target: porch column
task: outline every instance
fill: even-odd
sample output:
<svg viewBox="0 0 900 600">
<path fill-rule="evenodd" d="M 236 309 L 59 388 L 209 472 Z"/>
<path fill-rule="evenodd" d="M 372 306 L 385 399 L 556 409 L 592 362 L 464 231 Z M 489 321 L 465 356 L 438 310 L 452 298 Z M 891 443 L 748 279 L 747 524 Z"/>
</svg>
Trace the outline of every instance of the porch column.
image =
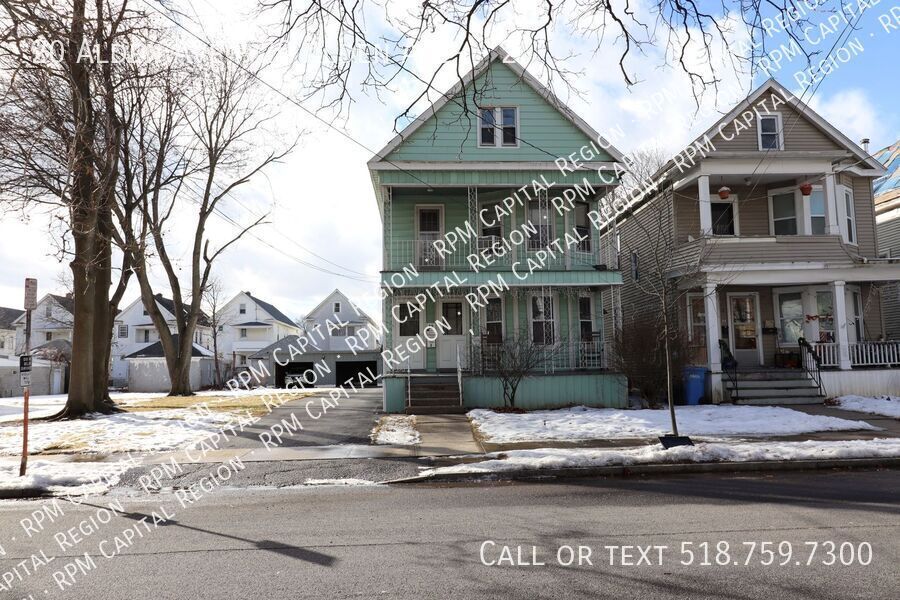
<svg viewBox="0 0 900 600">
<path fill-rule="evenodd" d="M 840 235 L 840 225 L 837 208 L 837 198 L 835 182 L 833 173 L 826 173 L 823 187 L 825 198 L 825 216 L 826 224 L 825 229 L 827 234 L 832 235 Z"/>
<path fill-rule="evenodd" d="M 802 325 L 803 336 L 809 342 L 814 345 L 819 339 L 818 334 L 818 325 L 816 321 L 809 320 L 805 319 L 807 315 L 814 315 L 818 314 L 818 309 L 816 301 L 816 293 L 807 287 L 802 291 L 801 300 L 804 317 Z"/>
<path fill-rule="evenodd" d="M 719 301 L 716 284 L 712 283 L 703 284 L 706 331 L 707 329 L 707 352 L 708 360 L 707 367 L 710 372 L 710 392 L 712 401 L 717 404 L 723 402 L 722 369 L 719 342 L 721 331 Z"/>
<path fill-rule="evenodd" d="M 709 182 L 709 176 L 703 175 L 698 178 L 698 191 L 701 234 L 705 236 L 712 235 L 712 221 Z"/>
<path fill-rule="evenodd" d="M 851 369 L 851 365 L 849 348 L 848 323 L 846 305 L 846 293 L 844 281 L 835 281 L 830 284 L 832 294 L 834 309 L 834 328 L 836 341 L 838 345 L 838 357 L 839 367 L 842 371 Z"/>
</svg>

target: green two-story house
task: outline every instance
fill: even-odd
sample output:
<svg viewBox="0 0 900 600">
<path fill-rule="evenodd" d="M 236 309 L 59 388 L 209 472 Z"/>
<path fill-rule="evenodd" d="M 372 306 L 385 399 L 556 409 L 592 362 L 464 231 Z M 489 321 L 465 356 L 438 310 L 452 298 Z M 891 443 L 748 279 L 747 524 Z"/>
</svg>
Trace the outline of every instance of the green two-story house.
<svg viewBox="0 0 900 600">
<path fill-rule="evenodd" d="M 516 393 L 516 406 L 530 408 L 578 404 L 619 407 L 626 403 L 626 378 L 610 370 L 603 322 L 618 315 L 617 289 L 622 283 L 615 250 L 601 248 L 596 226 L 600 201 L 616 187 L 623 155 L 501 49 L 494 50 L 444 96 L 407 127 L 368 163 L 383 227 L 383 268 L 381 277 L 385 345 L 384 360 L 384 409 L 389 412 L 434 412 L 504 405 L 503 385 L 498 373 L 498 357 L 512 343 L 528 347 L 527 354 L 539 356 Z"/>
</svg>

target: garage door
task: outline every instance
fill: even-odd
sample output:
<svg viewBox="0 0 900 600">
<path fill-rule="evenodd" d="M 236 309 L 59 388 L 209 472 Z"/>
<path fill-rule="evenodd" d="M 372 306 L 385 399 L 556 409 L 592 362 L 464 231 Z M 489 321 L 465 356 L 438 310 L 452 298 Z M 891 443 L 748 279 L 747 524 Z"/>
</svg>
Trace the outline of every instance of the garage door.
<svg viewBox="0 0 900 600">
<path fill-rule="evenodd" d="M 304 377 L 308 382 L 314 382 L 316 375 L 312 370 L 314 366 L 312 362 L 292 362 L 282 366 L 276 363 L 276 386 L 280 388 L 287 388 L 289 380 L 296 382 L 291 385 L 295 386 L 308 387 L 303 382 Z"/>
<path fill-rule="evenodd" d="M 377 361 L 343 361 L 345 362 L 338 361 L 336 364 L 336 381 L 338 386 L 342 386 L 349 380 L 351 380 L 352 385 L 358 387 L 361 376 L 363 381 L 372 380 L 377 372 Z M 366 383 L 367 388 L 377 385 L 376 380 L 371 383 Z"/>
</svg>

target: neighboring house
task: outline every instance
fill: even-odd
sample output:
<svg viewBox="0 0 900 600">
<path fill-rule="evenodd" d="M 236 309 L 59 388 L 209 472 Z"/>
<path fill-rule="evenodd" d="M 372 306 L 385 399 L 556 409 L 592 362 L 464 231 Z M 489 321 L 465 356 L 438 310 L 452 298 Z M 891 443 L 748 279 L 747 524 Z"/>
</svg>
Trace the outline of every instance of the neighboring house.
<svg viewBox="0 0 900 600">
<path fill-rule="evenodd" d="M 301 385 L 332 386 L 365 383 L 368 378 L 375 384 L 375 376 L 381 373 L 381 332 L 379 326 L 344 294 L 336 289 L 306 315 L 303 321 L 303 331 L 298 335 L 287 336 L 264 348 L 250 357 L 253 361 L 264 360 L 272 376 L 267 382 L 281 388 L 285 387 L 290 383 Z"/>
<path fill-rule="evenodd" d="M 151 346 L 159 340 L 159 335 L 140 297 L 119 312 L 114 322 L 110 367 L 112 386 L 124 386 L 130 381 L 129 370 L 131 363 L 127 360 L 127 356 Z M 212 348 L 212 332 L 207 314 L 200 314 L 194 334 L 194 343 L 204 348 Z M 157 304 L 169 327 L 170 332 L 177 333 L 174 302 L 158 293 L 155 297 Z M 168 384 L 160 383 L 156 391 L 166 391 Z"/>
<path fill-rule="evenodd" d="M 123 358 L 128 364 L 128 377 L 127 382 L 129 392 L 157 392 L 168 391 L 170 387 L 170 381 L 166 361 L 161 341 L 157 341 L 127 355 Z M 192 348 L 192 355 L 190 369 L 190 384 L 192 390 L 197 390 L 213 385 L 215 376 L 213 356 L 213 352 L 194 341 Z M 177 333 L 173 338 L 174 344 L 178 344 L 178 337 Z"/>
<path fill-rule="evenodd" d="M 242 291 L 226 303 L 219 312 L 217 339 L 218 352 L 223 363 L 223 372 L 232 371 L 247 366 L 249 357 L 275 342 L 288 336 L 301 334 L 301 328 L 283 312 L 273 305 L 254 296 L 250 292 Z"/>
<path fill-rule="evenodd" d="M 694 161 L 672 159 L 655 175 L 660 187 L 603 236 L 620 236 L 622 260 L 628 262 L 621 304 L 625 321 L 653 305 L 639 284 L 641 273 L 653 263 L 652 247 L 662 247 L 676 258 L 670 273 L 671 289 L 678 294 L 677 318 L 694 349 L 693 360 L 708 368 L 710 396 L 716 402 L 730 399 L 744 402 L 821 401 L 821 395 L 896 393 L 900 385 L 900 368 L 899 343 L 884 343 L 878 286 L 900 278 L 900 264 L 878 260 L 872 183 L 884 173 L 883 165 L 771 78 L 691 145 L 697 155 Z M 774 367 L 797 367 L 804 363 L 810 371 L 786 369 L 780 382 L 761 382 Z M 649 243 L 644 232 L 648 225 L 659 228 L 658 243 Z M 818 386 L 815 356 L 821 361 L 823 389 Z M 660 224 L 647 222 L 660 213 L 667 215 Z M 813 346 L 803 347 L 801 337 Z"/>
<path fill-rule="evenodd" d="M 889 258 L 900 258 L 900 141 L 888 146 L 874 155 L 885 167 L 888 173 L 876 180 L 874 184 L 876 219 L 879 249 L 879 255 L 882 259 Z M 896 281 L 882 287 L 883 311 L 886 338 L 892 340 L 900 340 L 900 282 Z"/>
<path fill-rule="evenodd" d="M 24 316 L 25 311 L 17 309 L 4 307 L 0 307 L 0 356 L 10 356 L 15 355 L 16 345 L 16 329 L 15 322 L 20 316 Z"/>
<path fill-rule="evenodd" d="M 61 394 L 67 392 L 67 368 L 56 361 L 49 361 L 36 357 L 32 363 L 30 394 L 34 396 L 53 394 Z M 18 397 L 23 395 L 23 389 L 20 384 L 19 363 L 18 358 L 0 356 L 0 397 Z"/>
<path fill-rule="evenodd" d="M 71 294 L 61 295 L 47 294 L 38 303 L 32 314 L 30 345 L 32 349 L 53 340 L 72 340 L 74 301 Z M 13 321 L 16 328 L 16 354 L 24 353 L 25 343 L 25 316 L 24 312 Z"/>
<path fill-rule="evenodd" d="M 516 404 L 527 408 L 575 404 L 620 407 L 626 403 L 624 376 L 606 371 L 601 292 L 621 284 L 621 275 L 601 249 L 588 212 L 616 186 L 613 168 L 622 155 L 501 49 L 495 49 L 453 88 L 377 153 L 368 164 L 383 227 L 383 321 L 385 325 L 384 410 L 392 412 L 503 405 L 502 385 L 490 356 L 508 339 L 531 345 L 544 355 L 542 366 L 520 384 Z M 567 156 L 578 157 L 584 164 L 574 173 L 563 172 L 554 161 Z M 550 203 L 568 193 L 575 199 L 570 210 L 559 212 Z M 584 236 L 576 245 L 566 244 L 565 234 Z M 561 251 L 546 252 L 556 239 L 566 245 Z M 472 301 L 493 285 L 481 302 Z"/>
</svg>

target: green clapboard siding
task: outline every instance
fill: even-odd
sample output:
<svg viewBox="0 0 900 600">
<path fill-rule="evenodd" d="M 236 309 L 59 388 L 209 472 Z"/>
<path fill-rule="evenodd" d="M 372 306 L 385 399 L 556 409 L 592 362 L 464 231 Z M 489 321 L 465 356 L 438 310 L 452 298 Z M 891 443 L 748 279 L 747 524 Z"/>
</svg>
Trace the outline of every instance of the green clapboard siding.
<svg viewBox="0 0 900 600">
<path fill-rule="evenodd" d="M 501 171 L 487 170 L 440 170 L 427 169 L 414 171 L 392 170 L 379 171 L 379 182 L 384 185 L 443 186 L 510 186 L 516 188 L 523 186 L 530 186 L 535 182 L 556 187 L 577 185 L 583 187 L 586 181 L 599 190 L 603 186 L 616 185 L 618 181 L 611 170 L 600 173 L 594 170 L 584 170 L 573 173 L 564 173 L 559 170 L 505 170 Z"/>
<path fill-rule="evenodd" d="M 462 96 L 447 103 L 388 156 L 388 160 L 417 161 L 552 161 L 556 158 L 568 155 L 593 141 L 573 124 L 558 110 L 501 61 L 494 61 L 467 91 L 468 101 L 464 103 Z M 479 148 L 477 136 L 478 119 L 476 106 L 498 106 L 517 107 L 519 112 L 519 148 Z M 606 161 L 612 159 L 605 153 L 591 160 Z"/>
<path fill-rule="evenodd" d="M 406 392 L 407 378 L 386 376 L 383 379 L 383 388 L 384 410 L 389 413 L 394 413 L 403 412 L 406 406 Z"/>
<path fill-rule="evenodd" d="M 563 407 L 572 404 L 596 407 L 623 408 L 627 407 L 627 380 L 624 375 L 612 373 L 538 375 L 524 379 L 517 390 L 515 406 L 529 410 Z M 501 381 L 495 377 L 468 377 L 463 379 L 463 399 L 465 407 L 478 408 L 500 407 L 504 405 Z"/>
<path fill-rule="evenodd" d="M 576 270 L 566 271 L 536 271 L 529 276 L 525 277 L 527 267 L 521 267 L 520 274 L 525 278 L 520 280 L 510 272 L 500 272 L 496 271 L 486 272 L 458 271 L 459 280 L 466 286 L 474 286 L 486 284 L 490 282 L 496 285 L 500 285 L 500 277 L 511 287 L 522 286 L 591 286 L 622 285 L 622 277 L 619 271 Z M 404 278 L 404 287 L 426 287 L 432 285 L 440 285 L 446 289 L 445 278 L 454 274 L 452 271 L 422 271 L 417 276 Z M 383 272 L 382 277 L 382 283 L 390 287 L 390 272 Z"/>
</svg>

